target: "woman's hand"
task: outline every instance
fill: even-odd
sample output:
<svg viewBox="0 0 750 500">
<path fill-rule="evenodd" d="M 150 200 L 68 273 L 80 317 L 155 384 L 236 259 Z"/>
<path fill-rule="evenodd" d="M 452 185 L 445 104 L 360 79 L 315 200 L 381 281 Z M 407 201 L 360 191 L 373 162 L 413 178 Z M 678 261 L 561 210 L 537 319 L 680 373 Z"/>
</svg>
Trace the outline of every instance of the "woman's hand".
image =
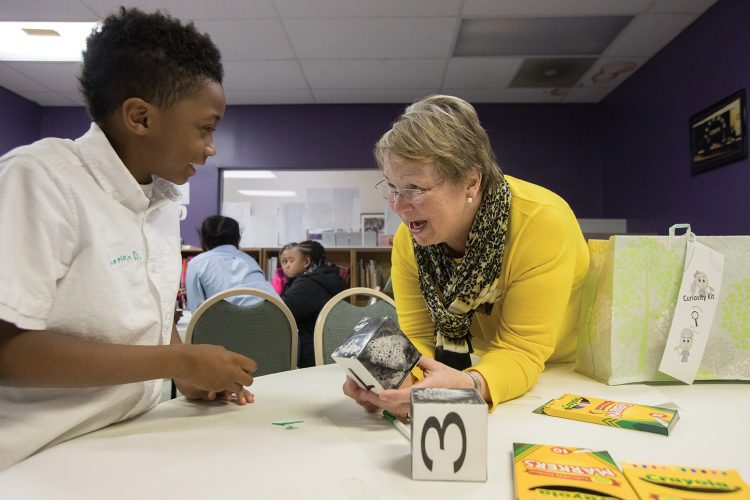
<svg viewBox="0 0 750 500">
<path fill-rule="evenodd" d="M 431 358 L 423 356 L 417 364 L 424 372 L 424 379 L 414 384 L 411 376 L 407 378 L 404 384 L 398 389 L 392 389 L 386 390 L 379 394 L 359 388 L 354 381 L 348 378 L 343 387 L 344 393 L 353 399 L 368 411 L 375 411 L 383 408 L 401 419 L 407 416 L 410 408 L 411 388 L 428 388 L 432 387 L 449 388 L 474 388 L 473 379 L 466 373 L 452 368 Z"/>
</svg>

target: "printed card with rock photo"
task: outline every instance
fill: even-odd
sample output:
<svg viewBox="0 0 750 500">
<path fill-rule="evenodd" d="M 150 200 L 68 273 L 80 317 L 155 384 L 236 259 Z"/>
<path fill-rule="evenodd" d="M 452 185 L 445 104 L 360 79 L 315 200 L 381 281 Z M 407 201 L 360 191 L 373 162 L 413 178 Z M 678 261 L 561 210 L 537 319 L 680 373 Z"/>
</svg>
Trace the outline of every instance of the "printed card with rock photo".
<svg viewBox="0 0 750 500">
<path fill-rule="evenodd" d="M 379 393 L 386 389 L 398 388 L 414 367 L 421 356 L 419 352 L 398 327 L 397 323 L 389 317 L 371 318 L 366 316 L 354 328 L 351 336 L 344 341 L 331 355 L 334 360 L 346 370 L 348 375 L 362 388 Z"/>
</svg>

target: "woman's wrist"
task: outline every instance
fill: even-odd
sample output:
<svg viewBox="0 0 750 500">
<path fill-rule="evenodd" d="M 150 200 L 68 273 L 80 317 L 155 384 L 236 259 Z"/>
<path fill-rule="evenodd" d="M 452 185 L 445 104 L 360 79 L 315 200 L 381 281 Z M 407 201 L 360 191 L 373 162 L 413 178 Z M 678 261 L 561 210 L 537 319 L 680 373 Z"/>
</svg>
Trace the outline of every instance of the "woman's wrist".
<svg viewBox="0 0 750 500">
<path fill-rule="evenodd" d="M 470 371 L 465 371 L 471 383 L 472 384 L 468 387 L 476 389 L 480 396 L 483 394 L 483 378 L 479 372 L 472 370 Z"/>
</svg>

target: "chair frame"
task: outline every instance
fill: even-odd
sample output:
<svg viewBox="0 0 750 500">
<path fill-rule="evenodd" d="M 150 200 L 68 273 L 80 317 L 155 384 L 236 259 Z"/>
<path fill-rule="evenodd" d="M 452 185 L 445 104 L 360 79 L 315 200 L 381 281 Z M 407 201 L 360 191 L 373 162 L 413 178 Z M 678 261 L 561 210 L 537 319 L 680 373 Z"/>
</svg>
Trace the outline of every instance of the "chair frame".
<svg viewBox="0 0 750 500">
<path fill-rule="evenodd" d="M 314 345 L 315 365 L 318 366 L 324 365 L 323 352 L 323 333 L 324 325 L 328 315 L 335 305 L 341 301 L 352 296 L 359 295 L 364 295 L 385 301 L 395 308 L 396 306 L 395 302 L 391 297 L 380 291 L 375 289 L 364 287 L 353 287 L 345 290 L 332 297 L 324 306 L 321 310 L 316 321 L 314 332 Z"/>
<path fill-rule="evenodd" d="M 291 369 L 297 369 L 298 329 L 296 322 L 290 310 L 282 300 L 262 290 L 251 288 L 233 288 L 216 294 L 209 298 L 198 307 L 192 317 L 187 329 L 185 342 L 192 345 L 192 339 L 193 331 L 198 319 L 214 304 L 228 297 L 240 295 L 250 295 L 259 297 L 274 304 L 283 312 L 289 323 L 292 332 L 291 365 Z"/>
</svg>

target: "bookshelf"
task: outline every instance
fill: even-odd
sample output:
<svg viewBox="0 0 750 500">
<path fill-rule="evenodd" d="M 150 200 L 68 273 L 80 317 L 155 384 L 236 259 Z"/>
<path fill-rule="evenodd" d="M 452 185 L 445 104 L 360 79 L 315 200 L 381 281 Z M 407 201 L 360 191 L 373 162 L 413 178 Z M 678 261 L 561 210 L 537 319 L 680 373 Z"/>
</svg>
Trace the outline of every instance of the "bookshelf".
<svg viewBox="0 0 750 500">
<path fill-rule="evenodd" d="M 326 251 L 327 259 L 335 264 L 340 268 L 348 270 L 347 282 L 350 287 L 363 286 L 371 288 L 382 288 L 390 276 L 391 262 L 391 247 L 327 247 Z M 267 279 L 271 277 L 273 272 L 269 264 L 273 265 L 272 259 L 276 259 L 276 267 L 278 267 L 278 258 L 280 247 L 267 247 L 263 248 L 242 248 L 242 250 L 256 260 L 266 275 Z M 183 273 L 189 259 L 202 252 L 202 248 L 185 246 L 182 250 L 183 266 Z"/>
</svg>

